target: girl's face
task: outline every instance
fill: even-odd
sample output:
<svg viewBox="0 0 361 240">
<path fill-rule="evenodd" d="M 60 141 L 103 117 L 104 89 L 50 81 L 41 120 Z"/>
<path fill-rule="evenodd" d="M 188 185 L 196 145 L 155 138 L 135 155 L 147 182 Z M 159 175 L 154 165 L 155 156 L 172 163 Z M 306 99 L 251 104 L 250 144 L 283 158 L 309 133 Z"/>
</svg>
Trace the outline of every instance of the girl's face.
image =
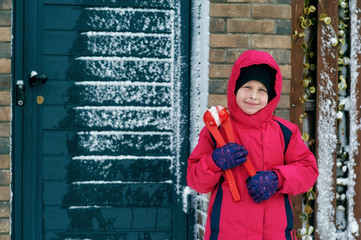
<svg viewBox="0 0 361 240">
<path fill-rule="evenodd" d="M 242 87 L 241 86 L 237 92 L 236 96 L 236 100 L 238 107 L 240 107 L 242 111 L 249 115 L 252 115 L 256 113 L 265 107 L 268 103 L 268 94 L 267 89 L 264 84 L 256 80 L 252 80 L 245 83 Z"/>
</svg>

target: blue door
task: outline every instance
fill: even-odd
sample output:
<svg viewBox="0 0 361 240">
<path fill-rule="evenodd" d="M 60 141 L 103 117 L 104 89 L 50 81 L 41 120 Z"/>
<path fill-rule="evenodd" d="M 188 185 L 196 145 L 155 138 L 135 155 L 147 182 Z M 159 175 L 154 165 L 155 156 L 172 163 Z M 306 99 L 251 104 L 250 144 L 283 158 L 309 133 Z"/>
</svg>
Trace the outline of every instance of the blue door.
<svg viewBox="0 0 361 240">
<path fill-rule="evenodd" d="M 189 5 L 188 1 L 172 0 L 14 0 L 13 129 L 12 155 L 13 159 L 13 239 L 40 240 L 77 239 L 112 240 L 138 239 L 187 239 L 187 216 L 182 210 L 181 195 L 185 180 L 188 150 L 189 46 Z"/>
</svg>

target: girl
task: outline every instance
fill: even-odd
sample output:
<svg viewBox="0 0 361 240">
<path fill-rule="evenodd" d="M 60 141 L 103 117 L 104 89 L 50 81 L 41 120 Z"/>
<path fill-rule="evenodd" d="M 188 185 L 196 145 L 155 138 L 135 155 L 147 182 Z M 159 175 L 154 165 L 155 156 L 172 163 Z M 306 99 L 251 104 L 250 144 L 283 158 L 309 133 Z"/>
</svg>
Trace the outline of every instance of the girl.
<svg viewBox="0 0 361 240">
<path fill-rule="evenodd" d="M 244 240 L 271 240 L 292 239 L 293 217 L 289 194 L 295 195 L 308 191 L 314 184 L 318 175 L 315 158 L 303 141 L 298 127 L 290 122 L 273 115 L 275 109 L 279 101 L 282 87 L 282 78 L 280 70 L 274 59 L 268 53 L 250 50 L 242 54 L 234 64 L 228 85 L 227 100 L 236 143 L 230 143 L 220 148 L 216 146 L 207 128 L 203 128 L 199 136 L 199 142 L 188 159 L 187 182 L 189 186 L 200 193 L 207 193 L 211 191 L 205 235 L 205 239 Z M 235 202 L 232 197 L 227 180 L 223 174 L 226 169 L 231 168 L 241 196 L 241 201 Z M 243 164 L 246 160 L 246 155 L 257 171 L 256 175 L 250 178 Z M 225 138 L 224 128 L 220 127 L 220 131 Z"/>
</svg>

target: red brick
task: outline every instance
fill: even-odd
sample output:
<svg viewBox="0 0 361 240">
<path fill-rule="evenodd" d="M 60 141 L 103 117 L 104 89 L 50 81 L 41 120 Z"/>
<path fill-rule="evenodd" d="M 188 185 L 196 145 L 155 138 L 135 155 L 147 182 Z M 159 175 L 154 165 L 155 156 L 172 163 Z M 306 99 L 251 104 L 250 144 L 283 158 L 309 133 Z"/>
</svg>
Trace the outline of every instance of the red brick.
<svg viewBox="0 0 361 240">
<path fill-rule="evenodd" d="M 210 16 L 213 17 L 226 17 L 231 18 L 229 17 L 249 18 L 250 16 L 250 6 L 245 4 L 210 4 Z"/>
<path fill-rule="evenodd" d="M 209 62 L 211 63 L 215 63 L 224 62 L 225 60 L 225 50 L 223 49 L 210 49 L 209 52 Z"/>
<path fill-rule="evenodd" d="M 253 5 L 252 8 L 252 17 L 257 18 L 266 18 L 285 19 L 291 19 L 291 6 L 289 5 Z"/>
<path fill-rule="evenodd" d="M 10 235 L 0 235 L 0 240 L 10 240 Z M 10 231 L 10 227 L 8 232 L 5 233 L 11 232 Z"/>
<path fill-rule="evenodd" d="M 10 169 L 10 156 L 8 155 L 0 155 L 0 169 Z"/>
<path fill-rule="evenodd" d="M 5 74 L 0 74 L 0 89 L 5 89 L 10 90 L 11 88 L 11 74 L 9 73 Z"/>
<path fill-rule="evenodd" d="M 0 105 L 10 105 L 11 103 L 11 95 L 10 91 L 0 91 Z"/>
<path fill-rule="evenodd" d="M 283 79 L 282 86 L 282 94 L 289 94 L 290 92 L 290 80 L 287 80 Z"/>
<path fill-rule="evenodd" d="M 279 66 L 282 74 L 283 79 L 290 79 L 291 77 L 291 66 L 289 65 L 281 65 Z"/>
<path fill-rule="evenodd" d="M 0 107 L 0 121 L 10 121 L 11 119 L 11 111 L 10 107 Z"/>
<path fill-rule="evenodd" d="M 10 231 L 10 219 L 8 218 L 4 218 L 0 219 L 0 232 L 3 233 L 9 233 Z M 0 240 L 2 239 L 1 237 Z M 6 239 L 8 238 L 3 238 Z"/>
<path fill-rule="evenodd" d="M 290 110 L 288 109 L 279 109 L 277 107 L 274 113 L 274 115 L 275 115 L 282 118 L 283 119 L 288 120 L 289 122 L 290 118 Z"/>
<path fill-rule="evenodd" d="M 0 185 L 10 185 L 11 179 L 11 175 L 9 170 L 1 170 L 0 173 Z M 0 206 L 1 208 L 1 204 Z"/>
<path fill-rule="evenodd" d="M 10 137 L 10 123 L 8 122 L 0 122 L 0 137 Z"/>
<path fill-rule="evenodd" d="M 227 107 L 227 95 L 209 95 L 208 98 L 208 107 L 219 105 L 224 106 L 222 107 Z"/>
<path fill-rule="evenodd" d="M 234 19 L 230 19 L 228 20 L 227 21 L 227 32 L 251 33 L 275 33 L 275 24 L 273 20 L 244 20 Z"/>
<path fill-rule="evenodd" d="M 272 48 L 285 49 L 290 49 L 291 47 L 291 36 L 268 35 L 255 35 L 253 36 L 252 37 L 252 48 L 255 49 L 260 49 L 264 48 L 268 49 Z"/>
<path fill-rule="evenodd" d="M 225 32 L 226 29 L 225 24 L 225 20 L 223 19 L 212 19 L 214 18 L 210 19 L 210 24 L 209 29 L 210 27 L 209 31 L 212 32 Z"/>
<path fill-rule="evenodd" d="M 10 217 L 10 203 L 8 202 L 1 202 L 0 205 L 0 216 L 1 218 Z"/>
<path fill-rule="evenodd" d="M 11 41 L 11 28 L 9 27 L 0 27 L 0 41 L 4 41 L 9 42 Z"/>
<path fill-rule="evenodd" d="M 0 59 L 0 73 L 11 73 L 11 60 L 9 59 Z"/>
<path fill-rule="evenodd" d="M 209 84 L 209 94 L 226 94 L 227 85 L 228 81 L 223 79 L 210 79 Z"/>
<path fill-rule="evenodd" d="M 212 78 L 226 78 L 228 79 L 231 73 L 232 67 L 234 65 L 227 65 L 215 64 L 211 64 L 209 70 L 209 77 Z"/>
<path fill-rule="evenodd" d="M 0 200 L 3 201 L 9 201 L 10 199 L 10 187 L 0 187 Z"/>
<path fill-rule="evenodd" d="M 290 99 L 289 95 L 285 94 L 281 94 L 280 100 L 277 106 L 277 108 L 282 109 L 289 109 L 290 107 Z"/>
<path fill-rule="evenodd" d="M 245 35 L 238 35 L 220 34 L 210 34 L 210 47 L 221 47 L 240 48 L 249 48 L 249 36 Z"/>
<path fill-rule="evenodd" d="M 5 11 L 0 11 L 0 26 L 10 26 L 11 24 L 11 11 L 9 10 Z"/>
<path fill-rule="evenodd" d="M 226 54 L 226 62 L 229 63 L 234 64 L 235 62 L 241 54 L 245 52 L 248 49 L 227 49 Z"/>
<path fill-rule="evenodd" d="M 12 0 L 1 0 L 0 3 L 0 9 L 3 10 L 8 10 L 12 8 Z"/>
</svg>

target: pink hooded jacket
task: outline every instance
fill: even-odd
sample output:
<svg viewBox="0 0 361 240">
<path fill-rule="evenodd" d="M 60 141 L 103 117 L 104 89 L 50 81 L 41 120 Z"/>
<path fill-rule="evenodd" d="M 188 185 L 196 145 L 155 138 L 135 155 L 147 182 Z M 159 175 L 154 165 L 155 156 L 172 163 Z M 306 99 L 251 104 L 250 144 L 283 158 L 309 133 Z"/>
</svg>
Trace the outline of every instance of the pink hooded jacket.
<svg viewBox="0 0 361 240">
<path fill-rule="evenodd" d="M 282 84 L 282 78 L 280 70 L 274 59 L 268 53 L 250 50 L 242 54 L 234 64 L 228 85 L 228 108 L 237 144 L 245 146 L 249 153 L 248 157 L 257 171 L 272 170 L 276 172 L 279 178 L 279 189 L 271 198 L 260 203 L 255 203 L 248 193 L 246 182 L 248 175 L 246 168 L 242 165 L 231 168 L 241 196 L 241 201 L 234 202 L 229 189 L 229 185 L 222 170 L 213 162 L 211 155 L 215 147 L 209 132 L 206 127 L 201 130 L 198 144 L 191 154 L 188 160 L 187 179 L 188 185 L 199 193 L 211 193 L 205 235 L 205 239 L 240 240 L 269 240 L 294 239 L 292 234 L 293 222 L 293 214 L 289 194 L 295 195 L 308 191 L 314 184 L 318 175 L 318 171 L 314 155 L 309 150 L 301 138 L 300 131 L 296 125 L 273 115 L 274 110 L 280 99 Z M 255 64 L 267 64 L 277 71 L 275 83 L 275 89 L 277 96 L 271 100 L 265 108 L 253 115 L 247 115 L 237 105 L 234 91 L 237 78 L 240 74 L 240 68 Z M 224 131 L 221 126 L 220 130 L 224 137 Z"/>
</svg>

